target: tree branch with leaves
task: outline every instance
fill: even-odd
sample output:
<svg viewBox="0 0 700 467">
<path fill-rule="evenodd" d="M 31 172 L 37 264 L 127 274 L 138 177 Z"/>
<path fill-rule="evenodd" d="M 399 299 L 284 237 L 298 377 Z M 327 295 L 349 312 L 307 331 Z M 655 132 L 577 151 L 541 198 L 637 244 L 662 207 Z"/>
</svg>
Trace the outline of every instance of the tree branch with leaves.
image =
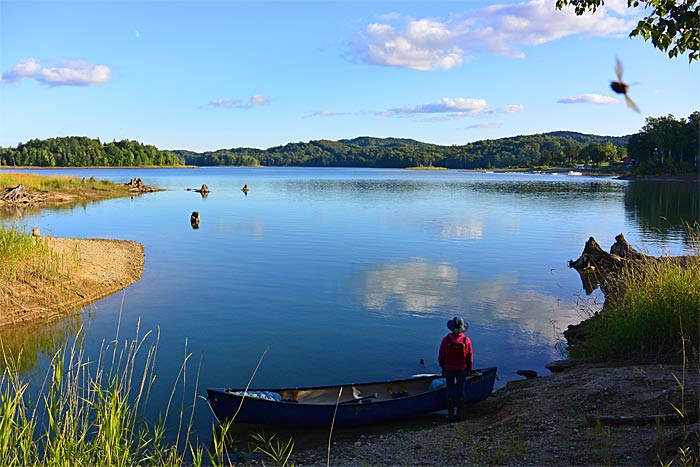
<svg viewBox="0 0 700 467">
<path fill-rule="evenodd" d="M 641 37 L 646 41 L 651 40 L 653 46 L 667 53 L 671 59 L 687 52 L 689 62 L 700 59 L 700 0 L 627 0 L 628 8 L 637 8 L 641 6 L 650 13 L 638 22 L 637 26 L 630 32 L 629 37 Z M 595 12 L 600 6 L 604 5 L 604 0 L 557 0 L 556 7 L 560 9 L 571 5 L 578 16 L 588 11 Z"/>
</svg>

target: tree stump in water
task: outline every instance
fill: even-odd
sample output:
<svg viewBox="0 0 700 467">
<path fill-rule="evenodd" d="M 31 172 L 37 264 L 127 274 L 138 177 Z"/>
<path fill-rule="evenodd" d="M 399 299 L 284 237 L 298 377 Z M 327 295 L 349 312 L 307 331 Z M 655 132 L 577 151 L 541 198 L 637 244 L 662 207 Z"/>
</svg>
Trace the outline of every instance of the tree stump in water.
<svg viewBox="0 0 700 467">
<path fill-rule="evenodd" d="M 627 242 L 622 233 L 620 233 L 615 237 L 616 243 L 612 245 L 610 249 L 610 253 L 618 256 L 622 258 L 636 260 L 649 259 L 654 257 L 643 254 L 636 250 Z"/>
<path fill-rule="evenodd" d="M 135 177 L 125 184 L 130 187 L 130 191 L 141 193 L 146 192 L 152 192 L 156 190 L 151 187 L 147 186 L 140 177 Z"/>
<path fill-rule="evenodd" d="M 192 228 L 195 229 L 199 229 L 200 223 L 200 216 L 199 212 L 195 211 L 193 212 L 192 212 L 190 220 Z"/>
<path fill-rule="evenodd" d="M 576 260 L 570 260 L 568 266 L 580 272 L 591 272 L 602 269 L 602 270 L 613 269 L 621 265 L 624 260 L 620 256 L 608 253 L 602 249 L 593 237 L 590 237 L 586 243 L 583 251 L 580 257 Z"/>
</svg>

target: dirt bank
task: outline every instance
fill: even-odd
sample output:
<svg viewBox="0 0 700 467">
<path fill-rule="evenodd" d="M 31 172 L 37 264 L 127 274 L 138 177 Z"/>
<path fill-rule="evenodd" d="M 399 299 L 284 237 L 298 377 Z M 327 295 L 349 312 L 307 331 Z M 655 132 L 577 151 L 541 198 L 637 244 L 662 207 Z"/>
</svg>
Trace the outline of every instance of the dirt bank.
<svg viewBox="0 0 700 467">
<path fill-rule="evenodd" d="M 31 284 L 21 284 L 9 291 L 11 295 L 9 302 L 0 312 L 0 327 L 16 323 L 48 318 L 77 310 L 99 299 L 114 293 L 128 286 L 141 278 L 144 262 L 143 245 L 130 241 L 99 239 L 84 239 L 52 238 L 48 240 L 50 247 L 70 264 L 73 270 L 71 281 L 54 281 L 34 277 Z M 47 297 L 53 297 L 48 304 Z"/>
<path fill-rule="evenodd" d="M 663 425 L 652 422 L 623 425 L 606 425 L 600 423 L 604 416 L 646 416 L 674 413 L 673 406 L 681 407 L 684 402 L 687 409 L 696 413 L 700 402 L 699 394 L 700 380 L 697 371 L 686 372 L 683 392 L 675 376 L 683 382 L 684 374 L 682 367 L 657 365 L 625 366 L 580 365 L 560 373 L 538 378 L 514 381 L 471 409 L 467 421 L 450 423 L 432 417 L 416 427 L 401 426 L 337 432 L 332 443 L 330 466 L 376 465 L 387 466 L 421 465 L 426 466 L 478 465 L 559 466 L 586 466 L 599 465 L 660 466 L 658 455 L 669 460 L 682 444 L 683 424 Z M 318 446 L 295 453 L 294 460 L 297 466 L 327 465 L 327 447 L 319 437 Z M 696 422 L 685 427 L 692 433 L 688 443 L 698 448 L 698 426 Z"/>
</svg>

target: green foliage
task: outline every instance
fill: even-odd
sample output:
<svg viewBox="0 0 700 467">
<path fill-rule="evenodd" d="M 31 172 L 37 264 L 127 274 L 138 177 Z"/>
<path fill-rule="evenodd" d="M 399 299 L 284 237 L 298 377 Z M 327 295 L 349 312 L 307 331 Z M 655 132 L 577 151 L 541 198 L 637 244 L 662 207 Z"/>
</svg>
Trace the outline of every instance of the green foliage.
<svg viewBox="0 0 700 467">
<path fill-rule="evenodd" d="M 10 166 L 73 167 L 108 166 L 174 166 L 182 164 L 182 160 L 175 154 L 169 151 L 162 151 L 151 145 L 145 145 L 135 141 L 123 140 L 118 142 L 102 143 L 97 139 L 92 139 L 85 137 L 60 137 L 43 140 L 34 139 L 20 144 L 15 148 L 0 148 L 0 165 Z"/>
<path fill-rule="evenodd" d="M 496 168 L 543 165 L 572 165 L 589 162 L 581 157 L 582 148 L 591 144 L 618 149 L 627 142 L 628 137 L 613 137 L 590 135 L 572 132 L 557 132 L 480 141 L 460 146 L 443 146 L 419 142 L 411 139 L 362 137 L 337 141 L 319 140 L 302 143 L 292 143 L 267 149 L 236 148 L 200 153 L 181 150 L 173 151 L 189 165 L 259 165 L 269 166 L 362 167 L 396 168 L 426 167 L 460 169 Z"/>
<path fill-rule="evenodd" d="M 677 120 L 672 114 L 665 117 L 647 117 L 645 126 L 639 132 L 631 137 L 628 144 L 628 156 L 639 162 L 641 170 L 649 172 L 682 172 L 698 168 L 700 161 L 700 112 L 695 111 L 687 119 L 683 118 Z"/>
<path fill-rule="evenodd" d="M 276 438 L 276 434 L 268 436 L 263 433 L 253 433 L 251 436 L 253 442 L 253 446 L 252 452 L 262 453 L 273 462 L 276 466 L 281 467 L 293 466 L 290 462 L 290 458 L 293 452 L 294 446 L 294 440 L 291 438 L 284 442 Z"/>
<path fill-rule="evenodd" d="M 700 59 L 700 0 L 626 0 L 629 8 L 643 7 L 648 15 L 639 21 L 637 25 L 630 33 L 630 37 L 640 36 L 646 41 L 651 40 L 653 46 L 667 53 L 671 59 L 687 52 L 689 62 Z M 604 4 L 604 0 L 557 0 L 556 7 L 560 9 L 568 5 L 573 6 L 577 15 L 581 15 L 588 11 L 595 12 L 597 8 Z"/>
</svg>

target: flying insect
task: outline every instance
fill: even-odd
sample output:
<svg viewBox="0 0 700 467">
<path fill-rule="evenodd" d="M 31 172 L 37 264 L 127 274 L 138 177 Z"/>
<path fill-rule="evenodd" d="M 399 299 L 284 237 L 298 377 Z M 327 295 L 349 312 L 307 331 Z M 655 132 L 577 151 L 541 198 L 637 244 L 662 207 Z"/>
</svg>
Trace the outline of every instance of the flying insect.
<svg viewBox="0 0 700 467">
<path fill-rule="evenodd" d="M 629 86 L 622 81 L 622 73 L 623 69 L 619 58 L 616 58 L 616 65 L 615 69 L 618 81 L 611 81 L 610 86 L 613 91 L 619 94 L 624 94 L 626 102 L 629 107 L 638 113 L 641 113 L 639 109 L 636 105 L 630 98 L 627 93 Z"/>
</svg>

